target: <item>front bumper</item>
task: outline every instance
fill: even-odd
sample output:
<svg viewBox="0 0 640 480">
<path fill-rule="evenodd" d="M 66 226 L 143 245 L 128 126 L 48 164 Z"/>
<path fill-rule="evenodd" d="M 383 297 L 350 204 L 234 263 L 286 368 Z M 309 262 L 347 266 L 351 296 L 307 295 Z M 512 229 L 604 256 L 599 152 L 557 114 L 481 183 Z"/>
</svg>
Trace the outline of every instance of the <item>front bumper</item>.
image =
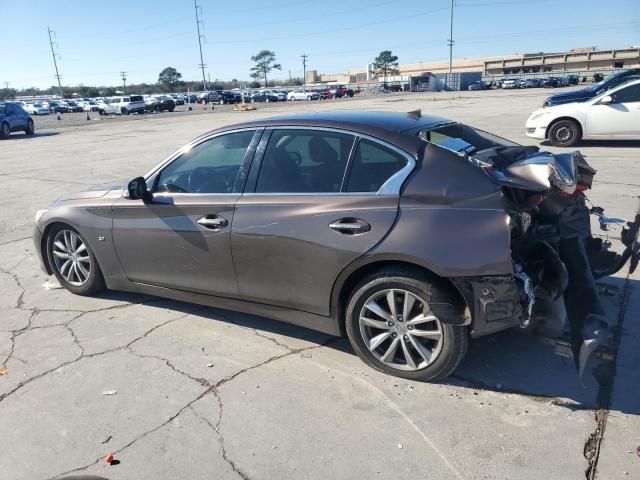
<svg viewBox="0 0 640 480">
<path fill-rule="evenodd" d="M 536 123 L 527 123 L 525 126 L 525 133 L 528 137 L 543 140 L 546 138 L 547 124 L 543 125 Z"/>
<path fill-rule="evenodd" d="M 47 263 L 44 258 L 44 253 L 42 247 L 43 234 L 40 230 L 37 221 L 32 235 L 36 253 L 39 263 L 40 267 L 45 274 L 51 274 L 50 270 Z"/>
</svg>

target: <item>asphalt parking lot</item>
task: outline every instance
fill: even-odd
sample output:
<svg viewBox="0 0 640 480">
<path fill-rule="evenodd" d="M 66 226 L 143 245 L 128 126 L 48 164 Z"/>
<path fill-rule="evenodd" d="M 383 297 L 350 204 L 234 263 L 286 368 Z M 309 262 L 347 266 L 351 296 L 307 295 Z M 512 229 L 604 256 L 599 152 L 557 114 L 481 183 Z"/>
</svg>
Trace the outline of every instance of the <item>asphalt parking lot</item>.
<svg viewBox="0 0 640 480">
<path fill-rule="evenodd" d="M 256 112 L 233 112 L 230 107 L 88 121 L 36 119 L 37 133 L 31 139 L 19 133 L 0 143 L 0 176 L 5 180 L 0 196 L 0 368 L 0 475 L 2 479 L 45 479 L 83 472 L 114 479 L 348 479 L 352 478 L 507 479 L 599 479 L 640 478 L 640 271 L 627 278 L 626 271 L 604 281 L 603 296 L 610 322 L 620 327 L 615 379 L 611 388 L 599 388 L 591 377 L 580 383 L 571 359 L 554 354 L 553 347 L 516 330 L 472 341 L 466 360 L 453 377 L 440 384 L 417 383 L 386 376 L 366 367 L 354 354 L 347 341 L 258 317 L 131 294 L 110 292 L 94 298 L 74 296 L 50 282 L 38 266 L 30 239 L 34 213 L 65 193 L 97 184 L 124 182 L 143 173 L 180 146 L 206 130 L 247 119 L 307 110 L 354 109 L 425 112 L 459 120 L 522 143 L 533 144 L 524 134 L 524 122 L 531 111 L 541 105 L 547 90 L 449 93 L 399 94 L 334 101 L 259 105 Z M 590 200 L 613 216 L 632 219 L 640 204 L 639 142 L 590 142 L 579 147 L 598 172 Z M 120 464 L 108 466 L 102 459 L 111 452 Z"/>
</svg>

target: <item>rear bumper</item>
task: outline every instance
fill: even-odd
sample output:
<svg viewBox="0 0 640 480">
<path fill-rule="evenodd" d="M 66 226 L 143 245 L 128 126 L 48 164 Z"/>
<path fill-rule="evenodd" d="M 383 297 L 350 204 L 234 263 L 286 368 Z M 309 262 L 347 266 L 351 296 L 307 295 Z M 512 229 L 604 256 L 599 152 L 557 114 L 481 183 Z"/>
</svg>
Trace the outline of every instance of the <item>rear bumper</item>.
<svg viewBox="0 0 640 480">
<path fill-rule="evenodd" d="M 524 314 L 521 291 L 513 274 L 504 276 L 466 277 L 450 278 L 464 297 L 471 314 L 472 320 L 471 337 L 477 337 L 487 335 L 516 326 L 521 324 Z"/>
</svg>

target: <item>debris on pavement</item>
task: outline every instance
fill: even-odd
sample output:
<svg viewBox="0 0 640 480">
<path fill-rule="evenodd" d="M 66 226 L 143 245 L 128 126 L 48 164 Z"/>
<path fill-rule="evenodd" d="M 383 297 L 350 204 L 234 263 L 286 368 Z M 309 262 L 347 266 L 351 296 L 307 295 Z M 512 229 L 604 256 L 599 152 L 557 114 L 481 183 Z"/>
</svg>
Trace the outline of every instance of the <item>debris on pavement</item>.
<svg viewBox="0 0 640 480">
<path fill-rule="evenodd" d="M 46 290 L 60 289 L 63 288 L 55 276 L 51 275 L 42 285 L 42 287 Z"/>
<path fill-rule="evenodd" d="M 110 454 L 105 457 L 105 462 L 111 465 L 114 461 L 114 457 L 113 454 Z"/>
<path fill-rule="evenodd" d="M 312 358 L 312 354 L 307 352 L 308 353 L 302 353 L 300 356 L 303 358 Z"/>
<path fill-rule="evenodd" d="M 107 435 L 103 441 L 100 443 L 104 444 L 108 443 L 112 437 L 111 435 Z"/>
<path fill-rule="evenodd" d="M 399 443 L 397 445 L 399 449 L 403 449 L 403 444 Z"/>
<path fill-rule="evenodd" d="M 8 369 L 3 367 L 1 368 L 0 369 L 0 376 L 7 375 L 8 373 Z"/>
<path fill-rule="evenodd" d="M 110 395 L 115 395 L 117 394 L 117 390 L 107 390 L 103 392 L 103 395 L 107 395 L 112 396 Z"/>
<path fill-rule="evenodd" d="M 212 363 L 208 363 L 207 366 L 208 367 L 210 368 L 214 366 L 214 364 Z"/>
</svg>

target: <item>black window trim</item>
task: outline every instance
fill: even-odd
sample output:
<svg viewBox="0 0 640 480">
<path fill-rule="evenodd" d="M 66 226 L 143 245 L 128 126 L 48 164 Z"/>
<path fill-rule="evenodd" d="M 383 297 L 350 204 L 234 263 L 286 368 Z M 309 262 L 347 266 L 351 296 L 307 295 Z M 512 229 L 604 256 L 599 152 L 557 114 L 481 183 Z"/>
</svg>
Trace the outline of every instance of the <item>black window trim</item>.
<svg viewBox="0 0 640 480">
<path fill-rule="evenodd" d="M 317 127 L 305 125 L 279 125 L 271 127 L 265 127 L 265 131 L 256 150 L 244 191 L 242 196 L 316 196 L 355 195 L 359 196 L 368 195 L 399 195 L 401 187 L 410 174 L 414 170 L 417 163 L 415 158 L 404 150 L 379 138 L 357 132 L 339 128 L 323 127 Z M 336 192 L 256 192 L 257 180 L 265 152 L 272 133 L 277 130 L 299 130 L 322 131 L 346 134 L 354 137 L 341 185 L 340 191 Z M 394 151 L 407 159 L 407 164 L 386 180 L 376 192 L 345 192 L 357 145 L 361 139 L 365 139 Z"/>
</svg>

